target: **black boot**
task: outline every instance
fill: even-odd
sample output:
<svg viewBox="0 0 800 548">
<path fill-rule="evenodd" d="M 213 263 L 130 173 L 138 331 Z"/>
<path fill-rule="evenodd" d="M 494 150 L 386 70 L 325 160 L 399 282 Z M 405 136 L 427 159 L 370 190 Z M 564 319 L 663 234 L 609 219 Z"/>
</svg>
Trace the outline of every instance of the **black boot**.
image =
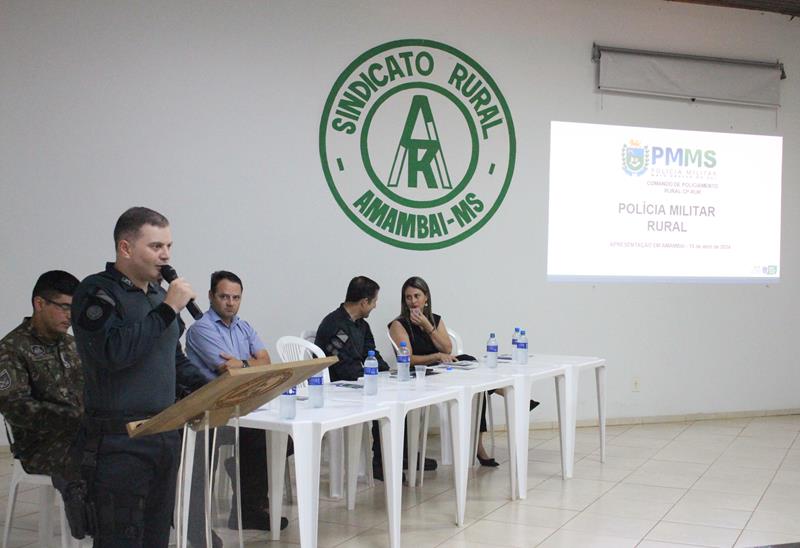
<svg viewBox="0 0 800 548">
<path fill-rule="evenodd" d="M 438 464 L 436 460 L 431 458 L 425 458 L 424 471 L 433 471 L 437 470 Z M 403 469 L 408 470 L 407 461 L 404 457 L 403 465 Z M 418 463 L 418 458 L 417 461 Z"/>
<path fill-rule="evenodd" d="M 264 510 L 252 510 L 243 500 L 242 525 L 242 529 L 245 530 L 249 529 L 253 530 L 270 531 L 270 521 L 269 514 Z M 238 509 L 237 498 L 234 491 L 232 499 L 231 510 L 228 522 L 228 527 L 234 530 L 238 530 Z M 236 475 L 236 466 L 235 457 L 229 457 L 224 463 L 226 471 L 230 477 L 233 487 L 239 484 Z M 283 530 L 288 527 L 288 519 L 285 517 L 281 517 L 280 529 Z"/>
<path fill-rule="evenodd" d="M 245 512 L 242 517 L 242 530 L 253 530 L 270 531 L 270 517 L 267 512 L 253 513 Z M 238 530 L 238 520 L 235 512 L 235 508 L 233 508 L 229 517 L 228 527 L 233 530 Z M 280 529 L 283 530 L 288 527 L 288 519 L 285 517 L 281 517 Z"/>
</svg>

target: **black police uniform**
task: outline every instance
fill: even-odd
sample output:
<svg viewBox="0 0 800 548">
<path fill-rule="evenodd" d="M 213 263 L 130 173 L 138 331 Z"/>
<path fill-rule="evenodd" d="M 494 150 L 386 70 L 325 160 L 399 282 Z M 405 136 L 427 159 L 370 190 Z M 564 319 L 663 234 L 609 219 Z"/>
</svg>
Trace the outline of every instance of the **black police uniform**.
<svg viewBox="0 0 800 548">
<path fill-rule="evenodd" d="M 329 368 L 331 381 L 346 380 L 356 380 L 363 375 L 363 362 L 367 357 L 369 350 L 375 351 L 375 357 L 378 362 L 380 371 L 389 371 L 389 366 L 376 348 L 374 338 L 369 325 L 365 319 L 352 320 L 343 303 L 324 318 L 316 331 L 315 342 L 328 356 L 337 356 L 340 360 Z"/>
<path fill-rule="evenodd" d="M 365 319 L 352 320 L 343 303 L 338 308 L 327 315 L 321 322 L 316 332 L 315 343 L 329 356 L 337 356 L 340 361 L 329 367 L 330 381 L 347 380 L 356 380 L 363 375 L 363 363 L 366 359 L 370 350 L 375 351 L 375 357 L 378 362 L 380 371 L 389 371 L 389 366 L 376 348 L 375 341 L 369 325 Z M 373 473 L 376 479 L 383 480 L 381 447 L 379 425 L 378 421 L 373 421 L 372 427 L 373 443 Z"/>
<path fill-rule="evenodd" d="M 184 326 L 172 308 L 163 302 L 167 291 L 158 285 L 150 283 L 145 293 L 108 262 L 105 271 L 88 277 L 78 287 L 73 297 L 73 311 L 75 339 L 84 365 L 85 387 L 85 414 L 80 437 L 83 445 L 83 470 L 97 513 L 97 530 L 94 536 L 94 547 L 167 547 L 175 494 L 175 487 L 180 454 L 180 436 L 176 431 L 132 439 L 124 432 L 127 421 L 151 417 L 173 404 L 180 390 L 195 390 L 206 382 L 201 373 L 185 356 L 178 341 Z"/>
</svg>

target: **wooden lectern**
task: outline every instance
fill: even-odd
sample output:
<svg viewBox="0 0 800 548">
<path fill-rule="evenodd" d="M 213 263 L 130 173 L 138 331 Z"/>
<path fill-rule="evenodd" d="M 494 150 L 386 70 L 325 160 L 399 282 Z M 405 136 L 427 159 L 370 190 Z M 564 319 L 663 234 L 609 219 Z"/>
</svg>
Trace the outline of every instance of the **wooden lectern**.
<svg viewBox="0 0 800 548">
<path fill-rule="evenodd" d="M 213 469 L 213 462 L 209 462 L 209 429 L 224 426 L 234 419 L 236 431 L 235 456 L 237 478 L 239 474 L 239 435 L 238 418 L 259 408 L 285 391 L 338 361 L 336 357 L 324 358 L 228 370 L 198 390 L 151 418 L 127 423 L 128 435 L 133 438 L 184 428 L 181 464 L 178 480 L 177 506 L 181 514 L 176 521 L 176 528 L 178 548 L 186 547 L 186 520 L 188 513 L 188 498 L 184 500 L 183 489 L 186 484 L 191 484 L 192 465 L 194 456 L 195 432 L 203 429 L 205 433 L 205 521 L 207 547 L 211 548 L 211 510 L 210 475 Z M 236 492 L 239 511 L 239 542 L 243 545 L 241 529 L 241 504 L 238 480 Z"/>
</svg>

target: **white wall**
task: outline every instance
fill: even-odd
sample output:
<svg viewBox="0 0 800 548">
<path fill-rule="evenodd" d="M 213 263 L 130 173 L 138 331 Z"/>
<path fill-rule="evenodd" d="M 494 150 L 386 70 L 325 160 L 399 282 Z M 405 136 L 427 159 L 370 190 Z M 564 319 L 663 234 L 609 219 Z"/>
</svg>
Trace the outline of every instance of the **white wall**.
<svg viewBox="0 0 800 548">
<path fill-rule="evenodd" d="M 29 309 L 29 292 L 36 275 L 50 268 L 66 268 L 82 278 L 113 258 L 111 230 L 118 215 L 130 205 L 148 205 L 171 219 L 175 243 L 173 264 L 204 296 L 210 271 L 223 268 L 238 272 L 246 282 L 242 311 L 274 349 L 276 337 L 313 327 L 342 300 L 347 282 L 355 274 L 366 274 L 382 284 L 381 302 L 370 320 L 382 349 L 388 352 L 383 326 L 398 312 L 400 283 L 411 274 L 422 275 L 432 285 L 435 309 L 465 337 L 468 352 L 478 353 L 490 329 L 498 331 L 505 346 L 514 325 L 528 326 L 534 351 L 602 355 L 609 359 L 609 416 L 624 417 L 800 407 L 797 354 L 799 261 L 798 244 L 800 105 L 800 23 L 783 16 L 651 0 L 563 1 L 496 1 L 321 2 L 280 1 L 54 2 L 0 1 L 0 248 L 4 253 L 0 275 L 7 293 L 0 314 L 0 333 L 12 329 Z M 784 139 L 782 282 L 772 286 L 712 285 L 602 285 L 552 284 L 545 282 L 549 144 L 549 121 L 559 120 L 782 135 Z M 471 55 L 493 76 L 508 101 L 517 130 L 517 165 L 510 191 L 496 216 L 478 233 L 453 247 L 431 252 L 402 251 L 367 236 L 343 214 L 329 192 L 319 164 L 318 128 L 327 93 L 345 66 L 367 49 L 390 40 L 417 37 L 443 41 Z M 789 78 L 782 83 L 783 108 L 778 111 L 596 94 L 594 88 L 595 66 L 590 60 L 592 43 L 784 62 Z M 583 379 L 580 416 L 591 416 L 590 379 Z M 545 387 L 537 419 L 549 418 L 553 389 Z M 631 393 L 632 377 L 641 378 L 641 393 Z"/>
</svg>

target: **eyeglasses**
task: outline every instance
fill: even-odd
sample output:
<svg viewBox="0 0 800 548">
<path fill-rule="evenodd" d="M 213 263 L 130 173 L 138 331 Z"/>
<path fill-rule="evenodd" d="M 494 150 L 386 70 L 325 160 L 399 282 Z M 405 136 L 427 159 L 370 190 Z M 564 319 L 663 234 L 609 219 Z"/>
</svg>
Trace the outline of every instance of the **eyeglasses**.
<svg viewBox="0 0 800 548">
<path fill-rule="evenodd" d="M 53 305 L 56 306 L 61 309 L 61 311 L 65 313 L 69 313 L 71 310 L 71 303 L 59 303 L 45 297 L 41 297 L 42 299 L 48 303 Z"/>
</svg>

